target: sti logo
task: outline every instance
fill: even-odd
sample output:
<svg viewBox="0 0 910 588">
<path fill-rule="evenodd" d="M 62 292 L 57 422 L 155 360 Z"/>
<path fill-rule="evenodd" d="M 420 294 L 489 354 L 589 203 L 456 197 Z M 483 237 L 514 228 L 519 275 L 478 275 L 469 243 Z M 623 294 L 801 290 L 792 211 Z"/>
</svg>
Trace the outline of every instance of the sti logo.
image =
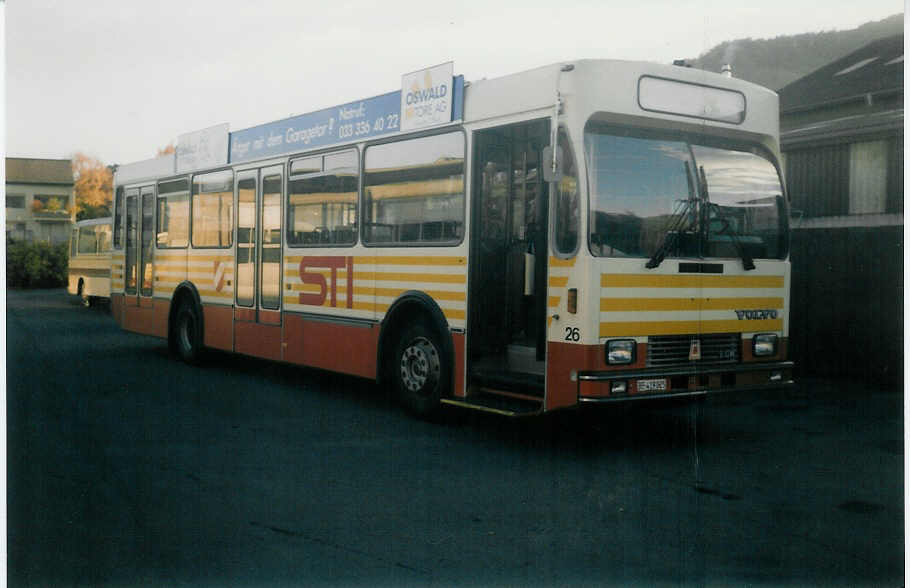
<svg viewBox="0 0 910 588">
<path fill-rule="evenodd" d="M 307 256 L 302 258 L 299 267 L 299 275 L 303 284 L 315 285 L 319 288 L 319 292 L 303 292 L 299 294 L 299 304 L 323 306 L 328 298 L 332 307 L 338 307 L 337 284 L 337 274 L 339 269 L 344 269 L 346 276 L 345 290 L 346 294 L 345 308 L 353 308 L 353 296 L 354 258 L 349 256 Z M 324 274 L 318 270 L 330 269 L 330 277 L 328 281 Z"/>
<path fill-rule="evenodd" d="M 778 318 L 778 311 L 773 309 L 767 309 L 763 310 L 735 310 L 738 320 L 755 320 L 774 319 Z"/>
</svg>

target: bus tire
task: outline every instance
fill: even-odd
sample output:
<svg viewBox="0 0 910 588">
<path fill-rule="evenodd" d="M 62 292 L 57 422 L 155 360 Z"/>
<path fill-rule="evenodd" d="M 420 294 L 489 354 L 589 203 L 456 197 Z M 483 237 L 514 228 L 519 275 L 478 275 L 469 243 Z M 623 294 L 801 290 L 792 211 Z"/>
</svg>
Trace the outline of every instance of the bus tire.
<svg viewBox="0 0 910 588">
<path fill-rule="evenodd" d="M 77 295 L 79 296 L 81 303 L 83 307 L 90 307 L 92 302 L 91 298 L 85 294 L 85 290 L 84 281 L 80 278 L 78 285 L 77 291 Z"/>
<path fill-rule="evenodd" d="M 188 300 L 184 300 L 178 310 L 175 318 L 173 339 L 174 343 L 174 349 L 182 360 L 189 364 L 198 364 L 202 354 L 202 337 L 198 313 L 193 303 Z"/>
<path fill-rule="evenodd" d="M 451 369 L 442 349 L 438 335 L 432 328 L 419 321 L 405 328 L 398 339 L 392 365 L 394 385 L 400 399 L 408 411 L 422 418 L 429 419 L 437 415 L 441 408 L 440 400 L 445 394 L 450 378 Z"/>
</svg>

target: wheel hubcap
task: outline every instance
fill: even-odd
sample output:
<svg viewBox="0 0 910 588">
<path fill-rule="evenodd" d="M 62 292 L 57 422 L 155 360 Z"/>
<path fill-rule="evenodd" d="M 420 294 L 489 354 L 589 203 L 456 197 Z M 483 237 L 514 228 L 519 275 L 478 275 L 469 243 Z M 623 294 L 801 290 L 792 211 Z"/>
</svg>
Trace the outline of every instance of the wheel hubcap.
<svg viewBox="0 0 910 588">
<path fill-rule="evenodd" d="M 406 389 L 412 392 L 425 392 L 432 389 L 438 379 L 440 366 L 438 355 L 435 348 L 431 342 L 425 338 L 419 337 L 413 341 L 403 350 L 400 362 L 400 370 L 402 383 Z"/>
</svg>

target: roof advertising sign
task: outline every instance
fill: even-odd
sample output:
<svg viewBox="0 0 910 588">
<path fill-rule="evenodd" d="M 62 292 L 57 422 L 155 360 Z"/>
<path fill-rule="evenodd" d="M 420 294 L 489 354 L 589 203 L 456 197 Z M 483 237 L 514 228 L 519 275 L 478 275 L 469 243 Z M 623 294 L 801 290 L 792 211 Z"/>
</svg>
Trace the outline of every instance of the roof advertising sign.
<svg viewBox="0 0 910 588">
<path fill-rule="evenodd" d="M 219 125 L 196 131 L 179 135 L 176 150 L 176 163 L 177 173 L 180 173 L 223 165 L 227 163 L 229 127 L 228 122 Z"/>
<path fill-rule="evenodd" d="M 409 90 L 396 91 L 365 99 L 244 129 L 230 134 L 229 156 L 231 163 L 253 161 L 295 152 L 353 142 L 449 122 L 461 119 L 464 88 L 463 76 L 452 78 L 452 63 L 407 75 L 415 78 L 410 86 L 415 94 L 407 105 Z M 408 116 L 408 124 L 403 123 L 403 116 Z M 440 68 L 447 68 L 444 73 Z"/>
<path fill-rule="evenodd" d="M 399 131 L 398 91 L 387 94 L 265 124 L 232 133 L 230 145 L 230 159 L 233 163 L 256 160 L 288 153 L 373 137 Z"/>
<path fill-rule="evenodd" d="M 401 127 L 404 132 L 450 122 L 452 118 L 452 105 L 454 93 L 453 84 L 453 62 L 449 62 L 437 66 L 402 75 L 401 106 Z"/>
</svg>

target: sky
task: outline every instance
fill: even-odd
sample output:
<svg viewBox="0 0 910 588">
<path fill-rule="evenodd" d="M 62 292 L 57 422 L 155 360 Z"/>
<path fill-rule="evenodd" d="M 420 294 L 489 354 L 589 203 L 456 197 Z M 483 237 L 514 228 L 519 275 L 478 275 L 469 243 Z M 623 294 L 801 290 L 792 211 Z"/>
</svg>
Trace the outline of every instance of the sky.
<svg viewBox="0 0 910 588">
<path fill-rule="evenodd" d="M 677 58 L 694 58 L 722 41 L 851 28 L 904 11 L 901 0 L 764 0 L 760 2 L 645 0 L 631 1 L 601 0 L 463 0 L 452 2 L 385 0 L 337 1 L 134 0 L 9 0 L 6 4 L 6 156 L 64 158 L 81 151 L 111 165 L 150 158 L 180 134 L 226 122 L 235 130 L 400 89 L 402 74 L 449 61 L 467 81 L 500 76 L 551 63 L 582 58 L 628 59 L 668 63 Z"/>
</svg>

